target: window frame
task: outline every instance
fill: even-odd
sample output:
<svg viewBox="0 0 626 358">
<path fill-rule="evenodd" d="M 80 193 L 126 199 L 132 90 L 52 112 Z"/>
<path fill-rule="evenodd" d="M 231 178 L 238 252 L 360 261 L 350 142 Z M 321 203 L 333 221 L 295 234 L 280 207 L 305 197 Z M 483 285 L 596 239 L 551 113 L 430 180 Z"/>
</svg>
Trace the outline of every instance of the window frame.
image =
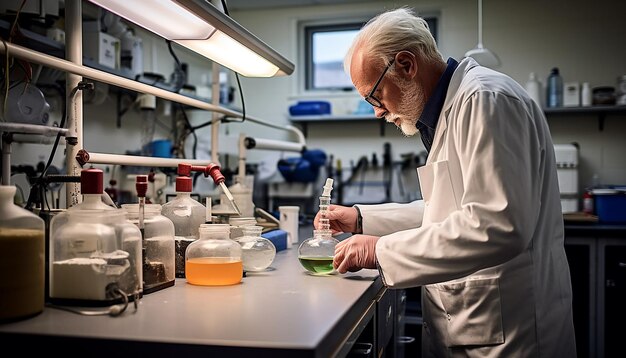
<svg viewBox="0 0 626 358">
<path fill-rule="evenodd" d="M 336 92 L 350 93 L 354 93 L 354 87 L 333 87 L 313 88 L 314 75 L 312 50 L 313 40 L 313 34 L 321 32 L 335 31 L 343 29 L 348 30 L 359 29 L 376 14 L 361 15 L 363 16 L 344 17 L 340 19 L 331 19 L 303 20 L 298 22 L 298 26 L 300 49 L 299 48 L 300 57 L 299 66 L 304 70 L 300 71 L 298 91 L 302 94 L 311 94 L 338 93 Z M 419 13 L 417 14 L 427 21 L 431 32 L 437 43 L 440 49 L 439 36 L 439 27 L 441 23 L 441 14 L 437 11 L 429 12 Z"/>
</svg>

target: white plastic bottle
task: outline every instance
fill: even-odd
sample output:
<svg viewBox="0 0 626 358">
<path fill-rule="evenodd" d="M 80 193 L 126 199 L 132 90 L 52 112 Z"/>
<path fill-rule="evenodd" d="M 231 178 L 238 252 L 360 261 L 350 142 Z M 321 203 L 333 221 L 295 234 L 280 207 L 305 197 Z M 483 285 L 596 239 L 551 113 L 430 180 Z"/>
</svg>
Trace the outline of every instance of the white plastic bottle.
<svg viewBox="0 0 626 358">
<path fill-rule="evenodd" d="M 541 93 L 541 85 L 536 76 L 535 72 L 531 72 L 529 78 L 529 79 L 526 83 L 526 84 L 525 88 L 530 97 L 541 107 L 542 107 Z"/>
<path fill-rule="evenodd" d="M 591 106 L 592 104 L 592 93 L 589 82 L 585 82 L 582 84 L 581 99 L 581 105 L 584 107 Z"/>
</svg>

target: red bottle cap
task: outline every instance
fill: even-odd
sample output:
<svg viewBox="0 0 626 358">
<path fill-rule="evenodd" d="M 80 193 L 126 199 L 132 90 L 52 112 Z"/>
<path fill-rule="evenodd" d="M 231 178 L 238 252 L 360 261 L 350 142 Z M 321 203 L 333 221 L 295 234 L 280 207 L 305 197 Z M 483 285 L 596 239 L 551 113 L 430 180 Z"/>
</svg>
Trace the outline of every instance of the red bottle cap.
<svg viewBox="0 0 626 358">
<path fill-rule="evenodd" d="M 146 175 L 138 175 L 136 178 L 136 186 L 137 196 L 140 197 L 145 197 L 148 187 L 148 176 Z"/>
<path fill-rule="evenodd" d="M 192 190 L 193 183 L 192 182 L 192 178 L 183 176 L 178 176 L 176 179 L 176 191 L 179 192 L 191 192 Z"/>
<path fill-rule="evenodd" d="M 103 194 L 103 173 L 102 169 L 92 168 L 81 170 L 81 190 L 82 194 Z"/>
</svg>

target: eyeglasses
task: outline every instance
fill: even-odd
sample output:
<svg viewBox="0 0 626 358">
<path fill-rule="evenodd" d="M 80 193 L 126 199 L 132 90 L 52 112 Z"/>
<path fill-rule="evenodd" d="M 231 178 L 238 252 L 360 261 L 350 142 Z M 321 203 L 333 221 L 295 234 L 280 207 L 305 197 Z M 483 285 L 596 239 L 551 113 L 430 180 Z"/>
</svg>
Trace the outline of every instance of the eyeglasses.
<svg viewBox="0 0 626 358">
<path fill-rule="evenodd" d="M 365 101 L 375 107 L 382 107 L 382 105 L 381 101 L 377 98 L 373 96 L 377 88 L 384 77 L 386 73 L 393 64 L 395 60 L 395 58 L 391 60 L 389 64 L 382 73 L 381 75 L 375 84 L 372 89 L 366 97 L 364 97 Z"/>
</svg>

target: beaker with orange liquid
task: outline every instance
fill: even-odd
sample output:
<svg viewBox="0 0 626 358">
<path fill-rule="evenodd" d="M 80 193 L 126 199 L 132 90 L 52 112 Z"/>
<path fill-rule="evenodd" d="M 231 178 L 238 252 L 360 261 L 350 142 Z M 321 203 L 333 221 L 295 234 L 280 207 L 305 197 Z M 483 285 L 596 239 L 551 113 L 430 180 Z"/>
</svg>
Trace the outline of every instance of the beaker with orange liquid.
<svg viewBox="0 0 626 358">
<path fill-rule="evenodd" d="M 243 271 L 242 250 L 240 245 L 230 238 L 230 224 L 202 224 L 199 228 L 199 238 L 187 247 L 185 255 L 186 259 L 185 264 L 186 279 L 188 283 L 196 285 L 207 286 L 217 286 L 232 285 L 240 283 L 243 277 Z"/>
</svg>

